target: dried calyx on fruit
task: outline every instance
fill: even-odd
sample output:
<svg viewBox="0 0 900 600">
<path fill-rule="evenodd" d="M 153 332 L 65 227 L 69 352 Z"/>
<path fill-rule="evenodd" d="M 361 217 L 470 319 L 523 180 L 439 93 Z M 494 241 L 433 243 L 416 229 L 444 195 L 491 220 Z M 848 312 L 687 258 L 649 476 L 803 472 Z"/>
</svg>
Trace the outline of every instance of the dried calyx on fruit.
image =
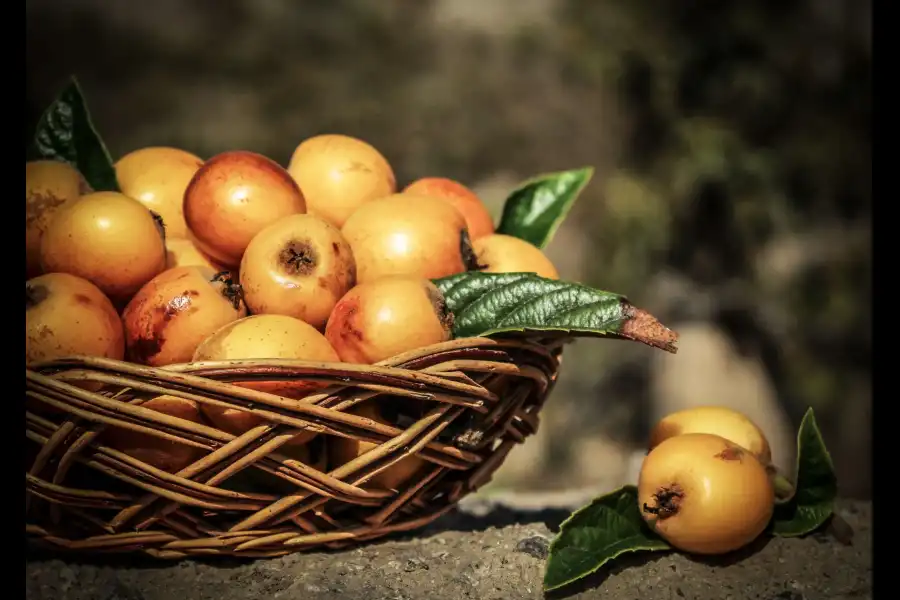
<svg viewBox="0 0 900 600">
<path fill-rule="evenodd" d="M 248 307 L 254 314 L 279 314 L 299 318 L 319 329 L 324 328 L 329 315 L 337 301 L 356 283 L 356 267 L 352 250 L 338 228 L 317 216 L 306 214 L 296 214 L 274 223 L 257 234 L 248 246 L 241 262 L 240 279 Z"/>
</svg>

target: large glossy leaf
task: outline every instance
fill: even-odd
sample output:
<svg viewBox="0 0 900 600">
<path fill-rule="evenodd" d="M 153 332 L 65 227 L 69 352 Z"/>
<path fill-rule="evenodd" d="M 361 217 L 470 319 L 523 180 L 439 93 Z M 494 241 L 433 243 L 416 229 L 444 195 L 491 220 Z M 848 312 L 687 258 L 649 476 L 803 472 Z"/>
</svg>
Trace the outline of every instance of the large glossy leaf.
<svg viewBox="0 0 900 600">
<path fill-rule="evenodd" d="M 573 582 L 595 572 L 610 561 L 623 554 L 633 552 L 665 551 L 670 549 L 669 545 L 650 530 L 645 524 L 638 509 L 637 490 L 634 486 L 627 486 L 599 498 L 575 512 L 562 524 L 559 532 L 551 543 L 543 584 L 545 591 L 556 589 Z"/>
<path fill-rule="evenodd" d="M 543 278 L 533 273 L 485 273 L 472 271 L 434 281 L 443 293 L 449 309 L 454 315 L 454 337 L 490 336 L 495 334 L 523 332 L 548 332 L 568 334 L 574 337 L 607 337 L 634 340 L 675 353 L 677 334 L 667 328 L 647 312 L 634 306 L 623 296 L 574 283 Z"/>
</svg>

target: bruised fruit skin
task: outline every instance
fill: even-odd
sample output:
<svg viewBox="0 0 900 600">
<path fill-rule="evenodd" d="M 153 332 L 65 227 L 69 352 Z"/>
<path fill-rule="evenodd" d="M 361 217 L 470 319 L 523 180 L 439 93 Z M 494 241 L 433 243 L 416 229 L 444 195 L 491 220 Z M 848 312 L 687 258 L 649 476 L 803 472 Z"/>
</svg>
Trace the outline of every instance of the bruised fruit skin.
<svg viewBox="0 0 900 600">
<path fill-rule="evenodd" d="M 372 364 L 408 351 L 450 340 L 454 316 L 447 309 L 442 293 L 430 280 L 411 277 L 393 276 L 358 285 L 337 302 L 328 320 L 325 336 L 345 363 Z"/>
<path fill-rule="evenodd" d="M 364 283 L 393 275 L 401 275 L 433 279 L 461 273 L 476 265 L 464 217 L 447 202 L 433 197 L 401 193 L 368 202 L 351 215 L 341 231 L 353 250 L 357 272 L 357 283 Z"/>
<path fill-rule="evenodd" d="M 233 273 L 218 271 L 208 267 L 188 266 L 174 268 L 163 272 L 143 286 L 127 305 L 123 313 L 126 336 L 127 357 L 133 362 L 154 366 L 189 362 L 198 346 L 221 327 L 245 316 L 247 312 Z"/>
<path fill-rule="evenodd" d="M 206 161 L 193 177 L 185 190 L 183 207 L 185 220 L 199 249 L 221 264 L 236 269 L 247 246 L 255 235 L 267 226 L 288 216 L 306 212 L 307 204 L 300 189 L 287 171 L 266 156 L 246 151 L 229 151 L 217 155 Z"/>
<path fill-rule="evenodd" d="M 473 248 L 477 258 L 478 267 L 482 272 L 495 273 L 531 272 L 548 279 L 558 279 L 559 275 L 554 265 L 539 248 L 524 240 L 506 234 L 492 234 L 473 241 Z"/>
<path fill-rule="evenodd" d="M 119 427 L 108 426 L 101 435 L 102 442 L 114 449 L 163 471 L 174 473 L 185 468 L 200 458 L 202 449 Z M 203 423 L 198 404 L 190 400 L 168 395 L 161 395 L 145 401 L 139 406 L 194 423 Z"/>
<path fill-rule="evenodd" d="M 202 253 L 190 239 L 186 238 L 177 238 L 167 237 L 166 242 L 167 257 L 166 268 L 171 269 L 176 267 L 193 266 L 200 266 L 210 268 L 217 272 L 227 270 L 227 268 L 217 263 L 211 258 Z"/>
<path fill-rule="evenodd" d="M 41 263 L 45 272 L 64 272 L 82 277 L 97 285 L 114 303 L 125 302 L 148 281 L 165 269 L 166 255 L 164 234 L 153 213 L 136 200 L 117 192 L 95 192 L 61 208 L 46 231 L 41 244 Z"/>
<path fill-rule="evenodd" d="M 449 203 L 461 213 L 465 219 L 470 237 L 473 240 L 492 234 L 495 230 L 493 219 L 483 202 L 472 190 L 460 183 L 447 178 L 435 177 L 429 177 L 416 180 L 407 186 L 402 192 L 417 195 L 433 196 Z"/>
<path fill-rule="evenodd" d="M 310 325 L 298 319 L 282 315 L 253 315 L 230 323 L 219 329 L 200 344 L 195 351 L 192 362 L 243 359 L 288 359 L 324 362 L 339 362 L 338 355 L 322 334 Z M 201 409 L 208 419 L 217 427 L 235 435 L 239 435 L 263 423 L 263 419 L 243 410 L 222 408 L 205 404 Z M 241 382 L 236 385 L 289 398 L 301 398 L 324 385 L 303 381 L 289 382 Z M 305 443 L 315 436 L 315 432 L 303 432 L 287 443 L 294 445 Z"/>
<path fill-rule="evenodd" d="M 370 478 L 361 486 L 383 488 L 397 490 L 416 475 L 428 462 L 414 455 L 410 455 Z M 328 452 L 329 466 L 333 469 L 345 464 L 378 446 L 374 443 L 335 436 L 328 436 Z M 382 424 L 391 424 L 384 416 L 375 402 L 369 400 L 351 408 L 348 413 L 371 419 Z M 351 475 L 349 479 L 355 479 L 356 475 Z"/>
<path fill-rule="evenodd" d="M 392 169 L 386 158 L 376 149 L 366 142 L 350 136 L 334 134 L 325 134 L 312 137 L 302 142 L 295 150 L 289 163 L 288 170 L 299 186 L 307 200 L 309 212 L 321 217 L 340 228 L 357 208 L 366 202 L 396 193 L 396 180 Z"/>
<path fill-rule="evenodd" d="M 650 433 L 649 449 L 652 449 L 668 438 L 688 433 L 704 433 L 718 435 L 748 450 L 764 465 L 769 465 L 772 459 L 770 446 L 766 437 L 760 428 L 745 415 L 737 411 L 722 406 L 701 406 L 672 413 L 660 420 Z"/>
<path fill-rule="evenodd" d="M 265 228 L 249 244 L 241 262 L 240 277 L 246 303 L 253 314 L 280 314 L 298 318 L 319 329 L 323 328 L 334 305 L 355 283 L 356 269 L 352 250 L 338 228 L 316 215 L 298 214 L 286 218 Z"/>
<path fill-rule="evenodd" d="M 124 356 L 124 337 L 122 323 L 113 305 L 101 290 L 87 280 L 65 273 L 49 273 L 26 281 L 26 363 L 49 360 L 74 355 L 84 355 L 122 360 Z"/>
<path fill-rule="evenodd" d="M 177 148 L 167 147 L 147 147 L 130 152 L 118 160 L 114 166 L 119 186 L 121 192 L 139 201 L 149 209 L 160 215 L 165 224 L 167 236 L 182 237 L 188 233 L 183 214 L 183 199 L 188 183 L 204 162 L 201 158 L 189 152 Z"/>
<path fill-rule="evenodd" d="M 40 262 L 40 247 L 42 238 L 52 219 L 63 204 L 76 200 L 82 195 L 92 192 L 90 187 L 79 172 L 66 162 L 47 160 L 26 162 L 26 209 L 25 213 L 26 227 L 26 280 L 42 274 Z"/>
<path fill-rule="evenodd" d="M 689 433 L 667 439 L 654 448 L 643 461 L 638 484 L 638 500 L 640 513 L 650 527 L 674 547 L 686 552 L 698 554 L 721 554 L 739 549 L 756 539 L 768 525 L 774 511 L 774 489 L 765 468 L 750 452 L 715 434 Z"/>
</svg>

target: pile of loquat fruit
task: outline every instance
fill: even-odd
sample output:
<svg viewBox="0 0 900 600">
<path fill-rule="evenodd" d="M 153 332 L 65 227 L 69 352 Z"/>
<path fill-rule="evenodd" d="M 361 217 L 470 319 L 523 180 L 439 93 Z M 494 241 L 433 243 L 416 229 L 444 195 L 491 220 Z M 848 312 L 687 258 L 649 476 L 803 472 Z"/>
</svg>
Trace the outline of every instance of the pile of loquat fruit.
<svg viewBox="0 0 900 600">
<path fill-rule="evenodd" d="M 205 160 L 189 152 L 171 147 L 147 147 L 128 153 L 114 164 L 120 192 L 92 191 L 81 174 L 68 163 L 42 160 L 26 163 L 26 364 L 75 355 L 102 357 L 162 368 L 172 364 L 239 359 L 286 359 L 373 364 L 396 355 L 450 339 L 453 321 L 440 291 L 430 280 L 476 269 L 488 272 L 530 271 L 547 278 L 558 278 L 556 269 L 538 248 L 518 238 L 495 233 L 494 221 L 480 199 L 466 185 L 441 177 L 421 178 L 399 191 L 391 165 L 373 145 L 347 135 L 319 135 L 299 143 L 286 169 L 265 156 L 249 151 L 227 151 Z M 164 471 L 177 472 L 199 458 L 196 448 L 111 426 L 103 432 L 106 444 Z M 239 435 L 260 424 L 259 418 L 247 411 L 205 405 L 163 394 L 141 406 Z M 315 432 L 302 432 L 286 445 L 293 458 L 331 470 L 369 450 L 374 444 L 331 435 L 314 453 Z M 417 472 L 423 460 L 412 456 L 375 475 L 369 484 L 394 489 Z M 239 383 L 299 402 L 317 386 L 309 382 Z M 352 407 L 352 412 L 385 423 L 391 421 L 376 397 Z"/>
</svg>

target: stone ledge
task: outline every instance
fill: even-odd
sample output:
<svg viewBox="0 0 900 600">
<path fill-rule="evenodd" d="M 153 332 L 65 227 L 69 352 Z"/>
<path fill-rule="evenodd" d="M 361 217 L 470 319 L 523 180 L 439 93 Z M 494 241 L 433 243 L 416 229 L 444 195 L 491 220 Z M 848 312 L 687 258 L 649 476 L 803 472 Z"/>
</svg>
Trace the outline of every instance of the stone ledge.
<svg viewBox="0 0 900 600">
<path fill-rule="evenodd" d="M 105 564 L 33 555 L 26 562 L 26 598 L 37 600 L 241 600 L 264 598 L 291 600 L 446 600 L 513 600 L 542 598 L 541 586 L 547 541 L 571 508 L 584 502 L 584 493 L 550 497 L 524 495 L 493 499 L 470 498 L 456 511 L 414 536 L 374 543 L 351 551 L 296 554 L 283 558 L 245 563 L 183 561 L 176 563 L 149 562 Z M 697 561 L 678 554 L 632 555 L 579 587 L 553 597 L 657 600 L 682 598 L 703 600 L 754 599 L 770 600 L 871 599 L 871 504 L 842 501 L 838 511 L 856 532 L 852 545 L 843 545 L 827 534 L 816 534 L 803 539 L 774 539 L 745 553 L 742 559 Z"/>
</svg>

